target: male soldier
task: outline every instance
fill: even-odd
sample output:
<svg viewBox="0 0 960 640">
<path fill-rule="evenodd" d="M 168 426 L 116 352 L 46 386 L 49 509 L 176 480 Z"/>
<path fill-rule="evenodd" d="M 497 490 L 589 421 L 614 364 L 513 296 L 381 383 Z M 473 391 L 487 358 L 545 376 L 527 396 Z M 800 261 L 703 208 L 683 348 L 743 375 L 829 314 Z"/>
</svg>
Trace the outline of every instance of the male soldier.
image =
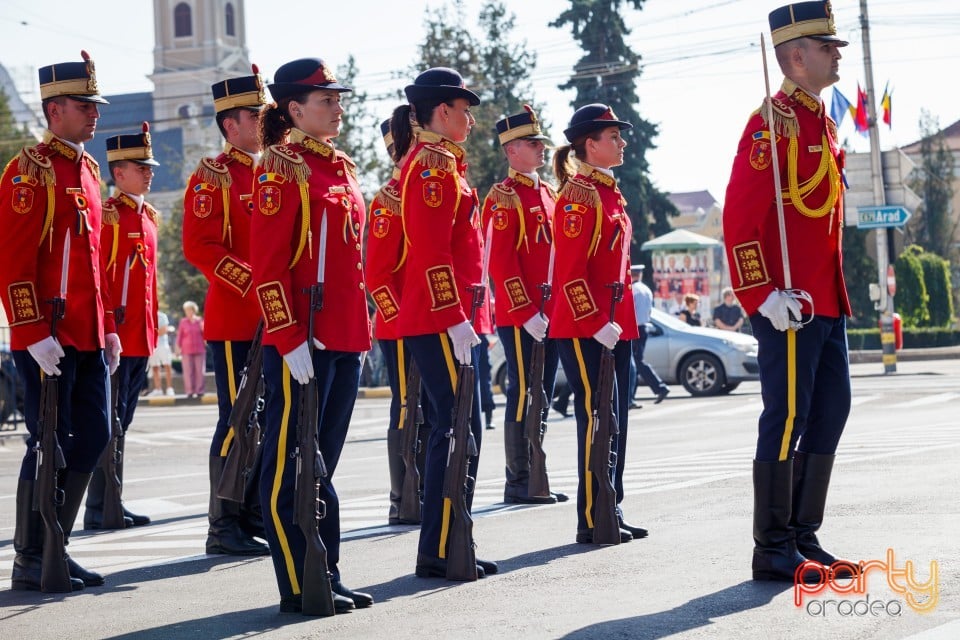
<svg viewBox="0 0 960 640">
<path fill-rule="evenodd" d="M 109 439 L 108 375 L 119 366 L 120 344 L 111 310 L 110 291 L 100 269 L 101 206 L 98 165 L 82 146 L 93 138 L 99 116 L 98 104 L 108 103 L 100 95 L 91 58 L 82 51 L 83 61 L 53 64 L 39 69 L 42 106 L 47 125 L 41 144 L 25 148 L 6 167 L 0 182 L 0 289 L 10 325 L 14 361 L 25 387 L 25 416 L 29 434 L 19 476 L 16 499 L 15 553 L 10 587 L 15 590 L 40 590 L 43 526 L 39 512 L 32 509 L 36 468 L 41 374 L 59 376 L 58 435 L 66 465 L 57 475 L 63 503 L 57 506 L 58 519 L 67 542 L 92 472 Z M 72 589 L 102 585 L 105 579 L 68 558 Z M 56 336 L 51 335 L 51 307 L 46 303 L 58 297 L 66 299 L 64 316 L 56 323 Z"/>
<path fill-rule="evenodd" d="M 504 503 L 549 504 L 568 499 L 566 495 L 552 492 L 549 496 L 529 496 L 530 446 L 525 429 L 529 368 L 533 343 L 546 340 L 544 361 L 543 386 L 547 398 L 552 398 L 559 357 L 555 342 L 546 338 L 551 302 L 544 302 L 542 285 L 547 284 L 553 236 L 552 223 L 556 194 L 552 186 L 541 180 L 537 170 L 544 165 L 547 138 L 542 132 L 538 118 L 530 106 L 524 105 L 525 111 L 502 118 L 496 124 L 499 140 L 510 166 L 507 179 L 493 185 L 484 202 L 483 221 L 485 230 L 491 225 L 490 274 L 495 284 L 495 310 L 498 334 L 505 353 L 507 370 L 505 418 L 504 422 L 505 476 Z"/>
<path fill-rule="evenodd" d="M 829 2 L 799 2 L 776 9 L 768 15 L 777 60 L 786 78 L 772 100 L 772 113 L 767 102 L 750 117 L 741 139 L 726 194 L 724 233 L 733 287 L 747 314 L 760 347 L 758 360 L 764 406 L 759 421 L 759 434 L 754 465 L 754 549 L 752 565 L 753 579 L 793 581 L 796 568 L 806 559 L 829 565 L 837 559 L 821 548 L 815 534 L 821 525 L 834 455 L 850 409 L 850 387 L 844 317 L 851 314 L 841 266 L 843 152 L 838 145 L 836 126 L 827 114 L 820 92 L 838 80 L 839 48 L 848 44 L 838 38 Z M 781 194 L 776 192 L 774 171 L 780 175 Z M 780 225 L 784 225 L 786 246 L 781 245 Z M 772 144 L 776 145 L 778 165 L 773 164 Z M 783 218 L 778 221 L 778 200 L 782 200 Z"/>
<path fill-rule="evenodd" d="M 223 152 L 215 158 L 203 158 L 189 180 L 184 199 L 183 248 L 185 258 L 204 273 L 209 283 L 205 306 L 204 337 L 212 348 L 219 409 L 219 417 L 210 447 L 209 470 L 210 493 L 206 550 L 207 554 L 250 555 L 268 555 L 269 549 L 252 535 L 264 536 L 257 492 L 258 478 L 249 483 L 243 505 L 218 498 L 216 492 L 226 457 L 235 436 L 228 422 L 242 372 L 261 315 L 256 298 L 248 295 L 252 282 L 249 259 L 250 241 L 250 201 L 253 185 L 253 170 L 260 153 L 259 114 L 266 101 L 261 78 L 255 65 L 253 75 L 224 80 L 212 86 L 217 123 L 226 141 Z"/>
<path fill-rule="evenodd" d="M 108 281 L 117 329 L 124 347 L 116 377 L 118 386 L 116 411 L 124 435 L 132 421 L 145 376 L 147 361 L 157 342 L 157 321 L 158 315 L 156 267 L 158 213 L 144 199 L 151 186 L 154 166 L 160 166 L 153 157 L 148 124 L 144 121 L 141 133 L 112 136 L 106 140 L 108 167 L 117 191 L 103 205 L 102 247 L 102 271 Z M 84 521 L 84 529 L 101 529 L 103 521 L 105 474 L 99 465 L 94 471 L 88 488 Z M 124 526 L 140 526 L 150 523 L 149 517 L 132 513 L 124 507 Z M 117 438 L 118 459 L 122 461 L 125 438 Z M 117 464 L 117 477 L 122 485 L 123 464 Z"/>
<path fill-rule="evenodd" d="M 630 379 L 631 384 L 629 397 L 633 403 L 637 382 L 637 373 L 641 376 L 646 384 L 655 395 L 654 404 L 658 404 L 664 400 L 670 392 L 669 388 L 644 359 L 645 348 L 647 340 L 647 327 L 650 322 L 653 303 L 653 296 L 651 291 L 642 280 L 644 264 L 631 266 L 633 282 L 631 286 L 631 292 L 633 299 L 638 330 L 638 337 L 632 341 L 633 362 L 635 370 Z"/>
</svg>

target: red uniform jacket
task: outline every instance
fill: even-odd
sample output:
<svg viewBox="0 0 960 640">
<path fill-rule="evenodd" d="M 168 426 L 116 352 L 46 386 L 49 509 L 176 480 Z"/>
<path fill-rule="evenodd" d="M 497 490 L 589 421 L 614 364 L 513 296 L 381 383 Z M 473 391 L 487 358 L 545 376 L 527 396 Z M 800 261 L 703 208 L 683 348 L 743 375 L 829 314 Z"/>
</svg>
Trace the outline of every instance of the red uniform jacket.
<svg viewBox="0 0 960 640">
<path fill-rule="evenodd" d="M 537 185 L 528 177 L 511 169 L 508 178 L 492 187 L 484 202 L 483 225 L 485 230 L 492 220 L 492 239 L 490 253 L 490 274 L 495 284 L 495 312 L 498 326 L 521 326 L 540 310 L 542 294 L 541 285 L 547 281 L 553 234 L 553 219 L 556 195 L 552 187 L 542 181 Z M 544 307 L 545 314 L 550 318 L 553 302 L 552 297 Z"/>
<path fill-rule="evenodd" d="M 327 227 L 323 309 L 314 315 L 314 336 L 330 350 L 357 352 L 368 351 L 371 345 L 361 251 L 365 208 L 352 160 L 326 143 L 312 138 L 297 129 L 292 129 L 289 144 L 271 146 L 266 150 L 256 171 L 252 236 L 257 239 L 251 247 L 254 283 L 265 324 L 264 344 L 275 345 L 281 354 L 288 353 L 306 340 L 309 308 L 309 287 L 317 282 L 322 218 L 326 215 Z"/>
<path fill-rule="evenodd" d="M 418 135 L 418 142 L 402 170 L 400 177 L 403 226 L 407 241 L 407 252 L 402 303 L 397 321 L 400 336 L 412 336 L 439 333 L 470 318 L 471 310 L 471 294 L 467 289 L 481 282 L 483 240 L 480 224 L 480 208 L 476 192 L 465 182 L 465 152 L 460 146 L 431 132 L 423 131 Z M 483 306 L 477 312 L 474 328 L 479 335 L 492 333 L 489 309 L 489 296 L 485 294 Z"/>
<path fill-rule="evenodd" d="M 148 357 L 156 346 L 158 313 L 156 267 L 158 213 L 145 201 L 140 208 L 136 201 L 124 193 L 118 192 L 103 204 L 103 227 L 101 231 L 103 273 L 107 280 L 113 304 L 118 308 L 123 305 L 124 273 L 129 258 L 129 273 L 127 281 L 123 323 L 118 323 L 117 328 L 121 341 L 123 356 Z"/>
<path fill-rule="evenodd" d="M 217 159 L 203 158 L 192 175 L 185 192 L 182 234 L 184 257 L 203 273 L 210 284 L 204 306 L 204 339 L 212 341 L 252 341 L 260 316 L 260 309 L 252 292 L 252 275 L 250 265 L 250 224 L 254 158 L 228 143 Z"/>
<path fill-rule="evenodd" d="M 625 208 L 626 204 L 614 178 L 582 162 L 578 173 L 565 184 L 559 196 L 554 213 L 556 253 L 553 290 L 556 300 L 550 324 L 550 336 L 556 338 L 590 338 L 609 321 L 612 290 L 607 284 L 619 281 L 623 283 L 623 297 L 616 306 L 614 320 L 622 329 L 620 340 L 629 340 L 639 337 L 631 291 L 629 251 L 633 227 Z"/>
<path fill-rule="evenodd" d="M 17 351 L 50 336 L 50 306 L 44 302 L 59 295 L 65 236 L 71 234 L 65 316 L 57 325 L 57 338 L 61 345 L 74 347 L 81 351 L 94 351 L 104 346 L 104 334 L 116 332 L 109 293 L 102 276 L 100 260 L 101 206 L 98 164 L 86 151 L 82 155 L 48 130 L 39 146 L 25 148 L 6 165 L 0 183 L 0 291 L 11 328 L 11 347 Z"/>
<path fill-rule="evenodd" d="M 394 340 L 400 337 L 397 326 L 403 283 L 405 260 L 405 238 L 401 216 L 399 184 L 400 170 L 395 169 L 391 180 L 381 188 L 371 203 L 369 213 L 369 229 L 365 269 L 366 284 L 377 310 L 374 330 L 376 338 Z"/>
<path fill-rule="evenodd" d="M 842 271 L 843 188 L 841 177 L 844 155 L 837 143 L 836 125 L 826 114 L 822 100 L 805 92 L 788 79 L 773 99 L 775 131 L 784 207 L 786 233 L 792 285 L 812 295 L 816 315 L 835 317 L 851 313 Z M 723 220 L 724 236 L 733 289 L 747 314 L 753 314 L 773 290 L 785 288 L 772 164 L 769 128 L 765 106 L 752 115 L 741 138 L 725 197 Z"/>
</svg>

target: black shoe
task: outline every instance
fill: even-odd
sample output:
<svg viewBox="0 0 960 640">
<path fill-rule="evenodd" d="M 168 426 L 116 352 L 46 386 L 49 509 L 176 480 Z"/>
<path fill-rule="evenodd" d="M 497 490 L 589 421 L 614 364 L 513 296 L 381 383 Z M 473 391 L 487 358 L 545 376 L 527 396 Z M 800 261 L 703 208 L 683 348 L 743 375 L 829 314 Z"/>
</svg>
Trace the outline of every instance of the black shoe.
<svg viewBox="0 0 960 640">
<path fill-rule="evenodd" d="M 654 399 L 654 404 L 659 404 L 668 396 L 670 392 L 668 388 L 665 388 L 658 393 L 655 400 Z"/>
<path fill-rule="evenodd" d="M 418 554 L 415 570 L 415 576 L 423 578 L 446 578 L 447 573 L 446 569 L 447 565 L 446 560 L 426 556 Z M 485 569 L 477 559 L 477 568 L 478 578 L 484 578 L 486 574 Z M 496 571 L 496 565 L 492 563 L 486 563 L 492 565 Z"/>
<path fill-rule="evenodd" d="M 486 430 L 491 430 L 495 429 L 495 425 L 494 425 L 492 420 L 493 410 L 488 410 L 484 412 L 485 416 L 485 425 Z"/>
<path fill-rule="evenodd" d="M 348 598 L 353 601 L 356 608 L 364 608 L 368 607 L 374 603 L 372 595 L 365 593 L 352 590 L 346 587 L 338 579 L 331 582 L 331 587 L 334 594 Z"/>
<path fill-rule="evenodd" d="M 87 519 L 85 516 L 84 521 L 84 530 L 99 530 L 103 529 L 102 524 L 102 520 Z M 133 518 L 128 516 L 125 513 L 124 518 L 124 528 L 129 528 L 135 525 Z"/>
<path fill-rule="evenodd" d="M 552 408 L 564 418 L 569 417 L 569 414 L 567 408 L 561 408 L 557 402 L 552 403 Z"/>
<path fill-rule="evenodd" d="M 552 495 L 548 496 L 505 496 L 503 502 L 507 504 L 553 504 L 557 502 L 557 499 Z"/>
<path fill-rule="evenodd" d="M 576 542 L 582 544 L 593 544 L 593 529 L 579 530 L 576 535 Z M 633 538 L 632 534 L 628 531 L 620 528 L 620 542 L 625 543 L 631 541 Z"/>
<path fill-rule="evenodd" d="M 555 492 L 551 491 L 551 496 L 553 496 L 558 503 L 567 502 L 569 499 L 568 495 L 560 492 Z"/>
<path fill-rule="evenodd" d="M 237 527 L 233 533 L 226 532 L 222 535 L 213 535 L 208 533 L 206 544 L 206 553 L 213 555 L 262 556 L 270 554 L 268 546 L 243 533 Z"/>
<path fill-rule="evenodd" d="M 290 596 L 282 596 L 280 604 L 280 613 L 302 613 L 302 599 L 301 595 L 292 595 Z M 355 603 L 351 599 L 333 592 L 334 609 L 336 614 L 342 614 L 347 613 L 354 609 Z"/>
<path fill-rule="evenodd" d="M 623 517 L 618 515 L 618 521 L 620 529 L 628 531 L 634 539 L 640 539 L 648 536 L 648 532 L 645 528 L 634 526 L 624 521 Z"/>
<path fill-rule="evenodd" d="M 632 401 L 631 402 L 629 406 L 629 409 L 642 409 L 642 405 L 636 402 Z"/>
<path fill-rule="evenodd" d="M 476 564 L 478 565 L 478 569 L 482 569 L 482 573 L 486 575 L 492 575 L 498 573 L 498 566 L 495 562 L 482 560 L 480 559 L 475 559 Z"/>
<path fill-rule="evenodd" d="M 105 580 L 103 576 L 96 572 L 87 570 L 80 565 L 68 555 L 67 560 L 68 567 L 71 580 L 76 578 L 81 580 L 84 586 L 101 586 L 105 584 Z"/>
<path fill-rule="evenodd" d="M 41 556 L 37 556 L 22 554 L 16 554 L 11 575 L 11 590 L 41 591 Z M 79 577 L 75 577 L 70 567 L 70 582 L 72 591 L 78 591 L 84 589 L 84 583 Z"/>
<path fill-rule="evenodd" d="M 132 523 L 132 526 L 143 526 L 151 523 L 151 519 L 147 516 L 133 513 L 124 506 L 123 510 L 125 522 L 129 519 Z"/>
</svg>

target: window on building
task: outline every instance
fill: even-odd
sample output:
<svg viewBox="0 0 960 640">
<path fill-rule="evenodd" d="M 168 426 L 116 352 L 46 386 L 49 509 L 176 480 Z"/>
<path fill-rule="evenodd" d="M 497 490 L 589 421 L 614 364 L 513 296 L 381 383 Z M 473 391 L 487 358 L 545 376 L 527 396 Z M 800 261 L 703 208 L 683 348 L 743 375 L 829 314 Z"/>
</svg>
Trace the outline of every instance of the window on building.
<svg viewBox="0 0 960 640">
<path fill-rule="evenodd" d="M 235 23 L 235 12 L 232 3 L 227 3 L 225 9 L 225 27 L 226 35 L 231 36 L 236 36 Z"/>
<path fill-rule="evenodd" d="M 191 8 L 187 3 L 181 2 L 174 9 L 174 33 L 175 37 L 186 37 L 192 35 L 192 23 Z"/>
</svg>

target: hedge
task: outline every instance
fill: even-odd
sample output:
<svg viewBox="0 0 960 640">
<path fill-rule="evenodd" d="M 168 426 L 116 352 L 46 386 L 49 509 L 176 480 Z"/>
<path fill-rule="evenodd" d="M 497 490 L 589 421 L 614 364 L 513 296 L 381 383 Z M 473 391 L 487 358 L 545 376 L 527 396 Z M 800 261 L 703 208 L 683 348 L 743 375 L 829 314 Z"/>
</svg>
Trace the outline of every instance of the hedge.
<svg viewBox="0 0 960 640">
<path fill-rule="evenodd" d="M 948 328 L 935 327 L 931 328 L 903 328 L 903 348 L 922 348 L 945 347 L 960 345 L 960 330 Z M 850 351 L 869 350 L 881 350 L 879 327 L 870 329 L 848 329 L 847 334 Z"/>
</svg>

